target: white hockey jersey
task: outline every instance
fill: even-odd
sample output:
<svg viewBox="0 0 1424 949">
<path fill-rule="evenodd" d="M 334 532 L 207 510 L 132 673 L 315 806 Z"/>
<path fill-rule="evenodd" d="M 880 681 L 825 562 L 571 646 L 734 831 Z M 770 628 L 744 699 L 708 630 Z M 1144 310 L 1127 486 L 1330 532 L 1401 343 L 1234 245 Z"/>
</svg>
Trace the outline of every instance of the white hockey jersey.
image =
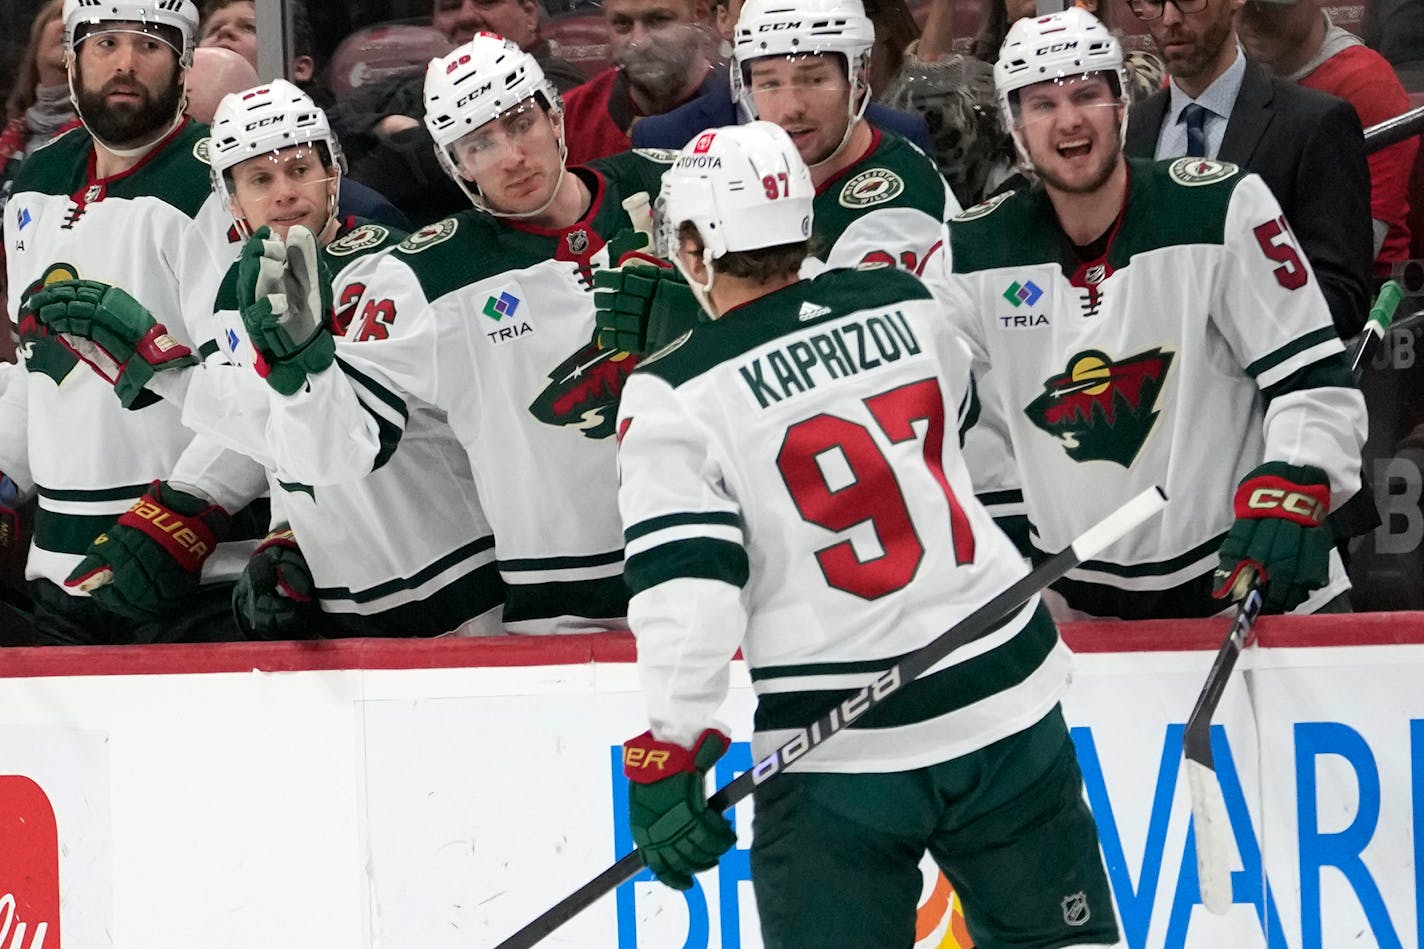
<svg viewBox="0 0 1424 949">
<path fill-rule="evenodd" d="M 439 410 L 412 398 L 404 434 L 395 450 L 366 477 L 318 488 L 274 470 L 269 471 L 274 523 L 289 523 L 315 581 L 318 604 L 329 621 L 311 633 L 323 636 L 434 636 L 460 628 L 483 633 L 498 632 L 504 589 L 494 565 L 493 537 L 478 500 L 466 455 Z M 268 386 L 252 371 L 256 356 L 238 310 L 236 264 L 221 284 L 215 306 L 223 361 L 192 374 L 184 404 L 184 422 L 265 463 L 271 462 L 266 436 Z M 322 251 L 334 285 L 349 288 L 334 317 L 341 328 L 349 324 L 360 308 L 344 277 L 361 259 L 394 246 L 403 236 L 369 223 L 346 229 Z"/>
<path fill-rule="evenodd" d="M 627 384 L 619 415 L 620 508 L 625 527 L 631 623 L 638 640 L 639 665 L 655 736 L 690 746 L 726 697 L 728 663 L 740 645 L 758 697 L 753 754 L 759 759 L 850 692 L 869 683 L 895 660 L 933 640 L 1028 571 L 1010 542 L 974 500 L 956 433 L 968 382 L 968 351 L 921 282 L 892 270 L 836 270 L 767 295 L 693 331 L 645 360 Z M 1066 684 L 1070 658 L 1035 598 L 985 636 L 952 654 L 898 696 L 796 765 L 803 770 L 862 772 L 910 770 L 966 754 L 1033 724 L 1054 706 Z"/>
<path fill-rule="evenodd" d="M 1080 260 L 1061 229 L 1049 198 L 1040 190 L 1012 193 L 971 209 L 951 223 L 952 285 L 962 304 L 951 309 L 981 364 L 995 368 L 979 392 L 984 402 L 996 401 L 1007 422 L 1038 552 L 1058 550 L 1125 498 L 1158 483 L 1170 497 L 1164 515 L 1076 569 L 1054 587 L 1078 614 L 1126 618 L 1210 615 L 1225 605 L 1209 596 L 1219 545 L 1233 521 L 1232 498 L 1240 478 L 1266 460 L 1320 467 L 1330 478 L 1333 505 L 1357 491 L 1366 420 L 1363 398 L 1352 383 L 1324 300 L 1274 198 L 1261 180 L 1228 163 L 1190 158 L 1162 164 L 1132 159 L 1125 207 L 1100 259 Z M 1331 582 L 1304 606 L 1307 611 L 1349 587 L 1335 557 Z"/>
<path fill-rule="evenodd" d="M 167 326 L 173 336 L 196 351 L 211 340 L 213 293 L 238 248 L 228 215 L 211 193 L 206 160 L 206 127 L 187 120 L 130 171 L 108 179 L 95 178 L 92 140 L 85 129 L 75 129 L 34 153 L 23 166 L 4 212 L 8 278 L 8 314 L 19 326 L 21 376 L 9 385 L 0 401 L 0 468 L 26 490 L 38 489 L 38 511 L 26 575 L 61 585 L 88 546 L 155 480 L 172 478 L 199 486 L 232 513 L 263 492 L 262 469 L 194 435 L 181 423 L 179 409 L 153 398 L 125 411 L 107 383 L 32 320 L 20 320 L 20 301 L 47 281 L 78 277 L 123 287 Z M 223 543 L 203 567 L 205 581 L 235 578 L 254 544 Z"/>
<path fill-rule="evenodd" d="M 585 217 L 568 227 L 552 232 L 470 211 L 422 228 L 389 253 L 364 259 L 349 270 L 335 292 L 338 307 L 349 299 L 360 306 L 345 339 L 338 343 L 338 368 L 313 377 L 309 390 L 288 398 L 273 393 L 269 435 L 280 469 L 317 488 L 362 476 L 403 440 L 415 399 L 440 409 L 468 454 L 479 496 L 493 531 L 499 571 L 506 585 L 504 623 L 512 633 L 589 632 L 626 626 L 626 604 L 613 437 L 618 397 L 636 358 L 596 347 L 592 269 L 609 266 L 605 241 L 634 226 L 620 202 L 637 193 L 656 194 L 665 165 L 631 151 L 579 169 L 594 199 Z"/>
</svg>

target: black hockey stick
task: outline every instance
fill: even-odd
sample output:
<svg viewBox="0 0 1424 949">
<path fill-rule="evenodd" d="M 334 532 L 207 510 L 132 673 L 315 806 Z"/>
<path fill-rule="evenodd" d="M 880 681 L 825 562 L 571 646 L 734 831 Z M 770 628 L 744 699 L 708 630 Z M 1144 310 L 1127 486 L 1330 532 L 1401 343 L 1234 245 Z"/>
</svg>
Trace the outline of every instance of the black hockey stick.
<svg viewBox="0 0 1424 949">
<path fill-rule="evenodd" d="M 720 813 L 750 795 L 752 791 L 881 703 L 957 649 L 984 635 L 1005 617 L 1082 561 L 1089 559 L 1163 508 L 1167 496 L 1156 486 L 1141 493 L 1082 534 L 1067 548 L 1057 553 L 928 644 L 887 669 L 870 684 L 832 708 L 769 755 L 708 798 L 708 806 Z M 528 949 L 622 883 L 633 877 L 643 866 L 642 854 L 635 849 L 500 944 L 495 949 Z"/>
<path fill-rule="evenodd" d="M 1186 771 L 1196 838 L 1196 853 L 1201 898 L 1208 910 L 1219 915 L 1226 913 L 1233 902 L 1229 861 L 1232 848 L 1229 821 L 1223 794 L 1215 771 L 1210 742 L 1211 722 L 1239 655 L 1251 639 L 1253 625 L 1262 607 L 1262 593 L 1253 579 L 1247 593 L 1240 602 L 1231 628 L 1217 655 L 1185 727 L 1183 738 Z"/>
<path fill-rule="evenodd" d="M 1252 626 L 1261 608 L 1261 594 L 1254 580 L 1248 580 L 1248 592 L 1239 604 L 1233 624 L 1219 651 L 1185 727 L 1183 745 L 1196 840 L 1199 883 L 1203 903 L 1212 913 L 1225 914 L 1232 902 L 1229 863 L 1232 844 L 1224 798 L 1217 779 L 1210 744 L 1211 721 L 1242 649 L 1250 642 Z M 1350 360 L 1351 371 L 1356 383 L 1388 328 L 1403 294 L 1398 284 L 1391 280 L 1382 286 L 1367 323 L 1359 337 Z"/>
</svg>

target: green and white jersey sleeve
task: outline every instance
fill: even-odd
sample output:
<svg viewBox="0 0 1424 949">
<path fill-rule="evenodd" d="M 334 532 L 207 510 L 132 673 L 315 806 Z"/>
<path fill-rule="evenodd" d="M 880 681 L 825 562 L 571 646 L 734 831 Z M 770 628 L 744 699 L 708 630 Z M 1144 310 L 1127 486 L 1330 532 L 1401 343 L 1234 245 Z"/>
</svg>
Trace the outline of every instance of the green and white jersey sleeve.
<svg viewBox="0 0 1424 949">
<path fill-rule="evenodd" d="M 754 755 L 763 756 L 842 693 L 863 687 L 896 659 L 925 645 L 1027 571 L 1012 546 L 973 497 L 956 438 L 967 389 L 968 356 L 921 283 L 898 272 L 842 270 L 775 292 L 696 329 L 645 362 L 631 378 L 619 413 L 621 493 L 633 629 L 646 699 L 656 736 L 686 744 L 710 723 L 726 692 L 726 664 L 740 645 L 758 696 Z M 830 771 L 891 771 L 915 768 L 967 753 L 1029 725 L 1054 705 L 1066 684 L 1069 658 L 1050 623 L 1033 620 L 1037 598 L 983 638 L 937 666 L 882 715 L 856 725 L 797 767 Z"/>
</svg>

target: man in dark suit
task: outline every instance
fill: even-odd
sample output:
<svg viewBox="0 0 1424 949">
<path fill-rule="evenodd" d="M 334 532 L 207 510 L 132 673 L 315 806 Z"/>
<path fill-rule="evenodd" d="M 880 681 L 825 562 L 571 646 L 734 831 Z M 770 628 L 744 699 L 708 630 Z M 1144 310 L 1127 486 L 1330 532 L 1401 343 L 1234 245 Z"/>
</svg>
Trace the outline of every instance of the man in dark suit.
<svg viewBox="0 0 1424 949">
<path fill-rule="evenodd" d="M 1369 176 L 1360 121 L 1353 107 L 1343 100 L 1272 77 L 1265 69 L 1247 62 L 1238 44 L 1232 17 L 1248 0 L 1127 0 L 1132 12 L 1146 23 L 1171 77 L 1167 88 L 1131 107 L 1125 148 L 1129 155 L 1163 158 L 1197 155 L 1232 162 L 1260 175 L 1272 190 L 1318 279 L 1342 339 L 1361 330 L 1368 310 L 1372 243 Z"/>
</svg>

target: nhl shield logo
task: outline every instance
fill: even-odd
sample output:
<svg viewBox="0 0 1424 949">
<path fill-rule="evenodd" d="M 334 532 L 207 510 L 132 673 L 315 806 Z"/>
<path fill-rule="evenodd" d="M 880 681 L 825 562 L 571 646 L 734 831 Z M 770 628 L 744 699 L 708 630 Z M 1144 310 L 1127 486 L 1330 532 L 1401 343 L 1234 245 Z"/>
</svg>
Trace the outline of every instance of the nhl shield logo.
<svg viewBox="0 0 1424 949">
<path fill-rule="evenodd" d="M 589 237 L 587 231 L 583 229 L 580 229 L 566 234 L 565 239 L 570 253 L 576 257 L 582 256 L 589 246 Z"/>
<path fill-rule="evenodd" d="M 1063 920 L 1068 926 L 1079 927 L 1085 925 L 1091 917 L 1090 911 L 1085 892 L 1080 892 L 1063 897 L 1061 903 Z"/>
</svg>

